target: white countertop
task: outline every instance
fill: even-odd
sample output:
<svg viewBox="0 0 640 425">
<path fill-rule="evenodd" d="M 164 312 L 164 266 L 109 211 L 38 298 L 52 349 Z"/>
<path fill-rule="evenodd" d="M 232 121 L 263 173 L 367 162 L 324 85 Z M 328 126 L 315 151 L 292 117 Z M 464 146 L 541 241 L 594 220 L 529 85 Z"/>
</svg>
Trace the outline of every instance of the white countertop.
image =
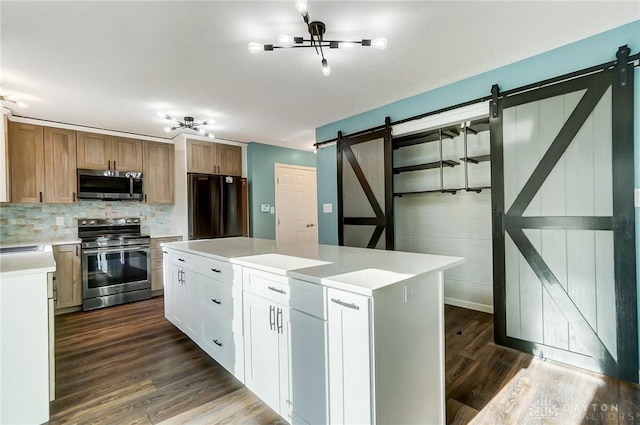
<svg viewBox="0 0 640 425">
<path fill-rule="evenodd" d="M 42 251 L 30 252 L 8 253 L 0 254 L 0 274 L 3 278 L 12 276 L 33 274 L 40 273 L 55 272 L 56 265 L 50 244 L 42 247 Z"/>
<path fill-rule="evenodd" d="M 463 263 L 465 258 L 394 251 L 288 242 L 277 242 L 272 240 L 249 238 L 225 238 L 218 239 L 176 242 L 162 245 L 175 249 L 230 262 L 236 264 L 307 281 L 359 293 L 365 295 L 371 295 L 374 290 L 423 274 L 445 270 Z"/>
<path fill-rule="evenodd" d="M 35 237 L 35 238 L 27 240 L 23 238 L 18 239 L 10 238 L 3 238 L 0 242 L 0 247 L 13 247 L 35 245 L 57 245 L 76 244 L 80 244 L 81 240 L 77 237 L 53 239 L 49 238 L 39 238 Z"/>
</svg>

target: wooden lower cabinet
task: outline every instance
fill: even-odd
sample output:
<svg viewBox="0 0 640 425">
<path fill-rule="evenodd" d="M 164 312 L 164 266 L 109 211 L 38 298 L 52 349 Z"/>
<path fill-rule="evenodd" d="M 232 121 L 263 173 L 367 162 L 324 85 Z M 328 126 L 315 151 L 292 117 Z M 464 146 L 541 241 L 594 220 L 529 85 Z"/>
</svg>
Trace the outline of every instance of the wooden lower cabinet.
<svg viewBox="0 0 640 425">
<path fill-rule="evenodd" d="M 173 236 L 171 237 L 167 237 L 151 238 L 151 274 L 150 272 L 151 280 L 151 288 L 154 295 L 160 295 L 162 290 L 164 289 L 163 282 L 164 271 L 163 262 L 163 256 L 161 244 L 163 243 L 183 241 L 181 236 Z"/>
<path fill-rule="evenodd" d="M 54 298 L 55 302 L 55 308 L 59 309 L 80 306 L 82 305 L 82 286 L 81 267 L 80 244 L 70 244 L 68 245 L 56 245 L 52 247 L 54 257 L 56 264 L 56 278 L 55 282 L 56 294 Z"/>
</svg>

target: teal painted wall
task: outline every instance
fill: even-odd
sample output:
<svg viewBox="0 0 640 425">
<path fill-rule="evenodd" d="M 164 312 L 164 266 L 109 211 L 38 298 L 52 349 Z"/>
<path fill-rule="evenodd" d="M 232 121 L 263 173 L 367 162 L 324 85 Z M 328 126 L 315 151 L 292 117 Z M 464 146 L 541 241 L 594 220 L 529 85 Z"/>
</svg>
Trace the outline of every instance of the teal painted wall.
<svg viewBox="0 0 640 425">
<path fill-rule="evenodd" d="M 395 121 L 489 95 L 492 84 L 498 84 L 502 91 L 511 89 L 613 60 L 618 47 L 627 44 L 631 50 L 631 55 L 640 52 L 640 20 L 547 52 L 423 93 L 320 127 L 316 129 L 316 141 L 323 141 L 335 138 L 339 130 L 347 134 L 383 124 L 386 116 Z M 635 79 L 634 109 L 635 121 L 635 187 L 640 189 L 640 69 L 636 68 L 634 73 Z M 335 161 L 330 165 L 330 153 L 323 155 L 323 161 L 318 160 L 318 178 L 322 181 L 323 191 L 336 187 Z M 638 304 L 640 312 L 640 232 L 640 208 L 636 208 L 636 252 L 638 296 Z M 337 235 L 337 215 L 330 217 L 326 216 L 319 223 L 320 234 Z M 337 243 L 337 236 L 334 240 L 325 243 Z M 335 158 L 335 147 L 325 149 L 332 149 Z M 327 199 L 330 195 L 322 193 Z M 638 327 L 640 333 L 640 315 Z"/>
<path fill-rule="evenodd" d="M 317 163 L 318 216 L 319 232 L 319 243 L 336 245 L 338 244 L 337 221 L 337 183 L 336 179 L 337 167 L 337 159 L 336 144 L 319 149 L 316 155 Z M 326 203 L 332 205 L 332 213 L 323 213 L 322 205 Z"/>
<path fill-rule="evenodd" d="M 247 145 L 247 170 L 249 186 L 250 236 L 258 238 L 275 239 L 275 214 L 260 212 L 260 204 L 275 205 L 275 163 L 281 163 L 305 166 L 316 167 L 316 155 L 312 152 L 297 150 L 252 142 Z"/>
</svg>

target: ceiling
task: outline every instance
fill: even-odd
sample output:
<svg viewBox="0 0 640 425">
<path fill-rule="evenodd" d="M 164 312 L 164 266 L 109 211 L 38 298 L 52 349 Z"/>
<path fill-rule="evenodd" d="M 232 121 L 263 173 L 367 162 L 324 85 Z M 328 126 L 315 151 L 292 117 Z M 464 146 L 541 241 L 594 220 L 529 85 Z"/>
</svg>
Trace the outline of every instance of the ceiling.
<svg viewBox="0 0 640 425">
<path fill-rule="evenodd" d="M 293 1 L 117 1 L 43 2 L 2 0 L 1 5 L 1 95 L 19 95 L 29 108 L 6 103 L 13 115 L 171 139 L 177 133 L 163 133 L 167 122 L 155 114 L 160 111 L 179 117 L 190 115 L 198 119 L 216 119 L 208 129 L 222 139 L 244 142 L 252 141 L 307 150 L 312 149 L 317 127 L 585 38 L 640 18 L 640 3 L 636 1 L 412 1 L 331 1 L 309 0 L 309 16 L 327 24 L 326 39 L 388 38 L 387 50 L 359 47 L 325 52 L 333 73 L 324 78 L 319 58 L 312 49 L 284 49 L 252 55 L 247 50 L 248 42 L 275 43 L 278 34 L 305 35 L 306 28 Z"/>
</svg>

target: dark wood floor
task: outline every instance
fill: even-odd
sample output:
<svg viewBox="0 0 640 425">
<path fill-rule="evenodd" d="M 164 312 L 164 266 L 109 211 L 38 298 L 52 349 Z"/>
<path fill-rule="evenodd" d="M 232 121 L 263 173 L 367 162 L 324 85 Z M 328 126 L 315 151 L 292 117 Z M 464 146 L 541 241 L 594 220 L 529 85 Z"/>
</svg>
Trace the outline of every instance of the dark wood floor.
<svg viewBox="0 0 640 425">
<path fill-rule="evenodd" d="M 281 424 L 285 422 L 164 318 L 162 297 L 146 301 L 85 313 L 74 313 L 56 317 L 56 348 L 57 398 L 51 405 L 51 424 L 211 424 L 230 423 L 253 424 Z M 452 424 L 640 424 L 640 387 L 569 367 L 535 359 L 528 355 L 493 345 L 492 340 L 492 315 L 446 306 L 446 355 L 447 423 Z"/>
</svg>

